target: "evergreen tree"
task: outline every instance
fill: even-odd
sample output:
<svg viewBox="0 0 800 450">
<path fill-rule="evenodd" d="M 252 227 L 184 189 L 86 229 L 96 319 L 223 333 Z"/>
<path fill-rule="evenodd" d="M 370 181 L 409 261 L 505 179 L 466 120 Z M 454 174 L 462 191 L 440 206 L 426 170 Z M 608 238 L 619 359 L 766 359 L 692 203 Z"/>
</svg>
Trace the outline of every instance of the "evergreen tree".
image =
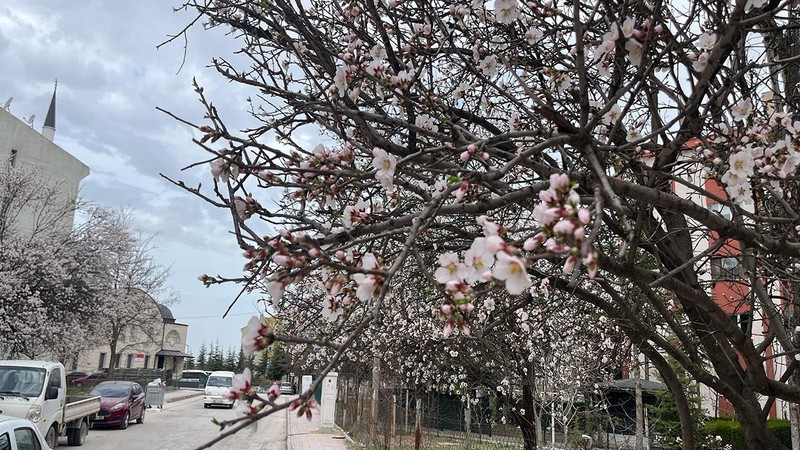
<svg viewBox="0 0 800 450">
<path fill-rule="evenodd" d="M 247 367 L 248 358 L 245 355 L 242 348 L 240 346 L 239 352 L 236 359 L 235 370 L 236 373 L 242 373 L 245 367 Z"/>
<path fill-rule="evenodd" d="M 195 361 L 196 368 L 202 370 L 207 370 L 207 354 L 206 356 L 207 351 L 206 346 L 204 341 L 199 348 L 198 355 Z"/>
<path fill-rule="evenodd" d="M 267 370 L 267 378 L 271 380 L 280 380 L 287 374 L 290 364 L 289 357 L 280 345 L 274 344 L 273 354 Z"/>
<path fill-rule="evenodd" d="M 652 425 L 654 434 L 660 437 L 665 449 L 678 450 L 682 447 L 677 439 L 681 434 L 680 420 L 674 396 L 667 391 L 659 396 L 658 406 L 648 408 L 653 416 Z M 694 426 L 693 432 L 698 443 L 702 441 L 703 427 L 706 418 L 702 406 L 702 399 L 698 385 L 681 366 L 671 358 L 667 359 L 674 368 L 688 399 Z"/>
<path fill-rule="evenodd" d="M 231 371 L 235 372 L 240 373 L 237 369 L 237 357 L 236 353 L 233 348 L 234 347 L 230 347 L 226 353 L 224 358 L 223 369 L 221 370 Z"/>
<path fill-rule="evenodd" d="M 271 358 L 268 350 L 264 350 L 266 351 L 261 352 L 258 357 L 254 364 L 253 372 L 254 376 L 265 380 L 262 384 L 270 384 L 273 380 L 268 377 L 267 376 Z M 252 356 L 255 358 L 255 355 Z"/>
<path fill-rule="evenodd" d="M 208 363 L 207 362 L 208 369 L 206 370 L 215 371 L 223 370 L 224 364 L 224 359 L 222 351 L 218 340 L 212 347 L 209 352 Z"/>
</svg>

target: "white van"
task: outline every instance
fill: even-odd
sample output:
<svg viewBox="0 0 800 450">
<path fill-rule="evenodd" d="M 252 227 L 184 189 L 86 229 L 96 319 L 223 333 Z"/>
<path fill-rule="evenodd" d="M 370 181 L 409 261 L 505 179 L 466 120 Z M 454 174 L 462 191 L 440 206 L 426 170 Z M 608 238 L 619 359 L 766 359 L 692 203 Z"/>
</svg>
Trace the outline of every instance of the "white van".
<svg viewBox="0 0 800 450">
<path fill-rule="evenodd" d="M 233 399 L 227 398 L 226 394 L 229 393 L 233 383 L 234 372 L 228 371 L 215 371 L 210 374 L 206 383 L 204 395 L 204 407 L 207 408 L 211 406 L 226 406 L 231 409 L 234 403 Z"/>
</svg>

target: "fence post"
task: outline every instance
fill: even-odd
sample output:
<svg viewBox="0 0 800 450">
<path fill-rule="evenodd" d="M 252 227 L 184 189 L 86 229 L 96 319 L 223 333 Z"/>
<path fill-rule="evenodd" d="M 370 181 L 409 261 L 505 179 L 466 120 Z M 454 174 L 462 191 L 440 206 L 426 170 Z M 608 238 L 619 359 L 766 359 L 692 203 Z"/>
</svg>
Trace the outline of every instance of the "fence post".
<svg viewBox="0 0 800 450">
<path fill-rule="evenodd" d="M 370 443 L 368 448 L 378 449 L 379 443 L 378 445 L 377 427 L 379 394 L 380 372 L 380 358 L 374 355 L 373 359 L 372 382 L 372 394 L 370 414 L 369 425 L 369 429 Z"/>
<path fill-rule="evenodd" d="M 465 450 L 472 450 L 471 427 L 471 407 L 470 396 L 467 394 L 464 414 L 465 428 Z"/>
<path fill-rule="evenodd" d="M 390 444 L 389 446 L 390 450 L 394 450 L 395 446 L 396 436 L 396 415 L 397 397 L 394 393 L 391 398 L 391 418 L 389 434 L 390 434 Z"/>
<path fill-rule="evenodd" d="M 421 401 L 420 396 L 417 390 L 415 393 L 415 441 L 414 450 L 421 450 L 421 443 L 422 439 L 421 430 Z"/>
<path fill-rule="evenodd" d="M 405 389 L 405 410 L 404 433 L 408 433 L 410 432 L 409 425 L 409 389 Z"/>
</svg>

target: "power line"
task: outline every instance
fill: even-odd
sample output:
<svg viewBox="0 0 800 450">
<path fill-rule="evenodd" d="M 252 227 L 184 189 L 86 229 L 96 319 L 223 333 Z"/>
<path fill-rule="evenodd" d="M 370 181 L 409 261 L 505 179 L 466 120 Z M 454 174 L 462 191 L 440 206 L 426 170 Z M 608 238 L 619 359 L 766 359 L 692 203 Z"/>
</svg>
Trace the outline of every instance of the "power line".
<svg viewBox="0 0 800 450">
<path fill-rule="evenodd" d="M 201 316 L 185 317 L 181 317 L 175 319 L 177 320 L 196 319 L 217 318 L 222 318 L 221 315 L 212 315 L 208 316 Z M 228 317 L 237 316 L 251 315 L 253 315 L 256 313 L 239 313 L 235 314 L 228 314 L 227 318 Z"/>
</svg>

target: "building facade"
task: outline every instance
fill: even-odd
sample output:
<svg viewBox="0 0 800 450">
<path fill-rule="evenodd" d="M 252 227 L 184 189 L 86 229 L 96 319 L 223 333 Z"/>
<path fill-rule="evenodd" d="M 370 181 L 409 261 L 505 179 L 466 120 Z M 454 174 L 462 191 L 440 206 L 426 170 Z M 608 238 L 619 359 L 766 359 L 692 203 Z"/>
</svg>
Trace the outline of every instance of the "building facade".
<svg viewBox="0 0 800 450">
<path fill-rule="evenodd" d="M 45 181 L 59 186 L 59 191 L 65 200 L 74 201 L 78 194 L 80 182 L 89 174 L 89 167 L 62 148 L 54 142 L 55 134 L 56 96 L 54 92 L 45 122 L 41 132 L 37 131 L 29 124 L 11 114 L 6 108 L 0 108 L 0 161 L 9 163 L 13 166 L 33 170 Z M 37 220 L 37 209 L 27 208 L 14 225 L 22 230 L 32 229 Z M 70 216 L 64 219 L 63 227 L 67 229 L 71 228 L 74 217 Z"/>
<path fill-rule="evenodd" d="M 147 294 L 140 293 L 147 297 L 149 307 L 139 312 L 139 324 L 128 327 L 117 342 L 114 368 L 147 369 L 160 369 L 173 371 L 173 378 L 179 377 L 185 365 L 185 359 L 191 356 L 185 353 L 187 339 L 188 325 L 178 323 L 167 306 L 158 303 Z M 90 350 L 80 353 L 71 363 L 69 369 L 74 371 L 97 372 L 110 367 L 112 350 L 110 344 L 105 343 Z"/>
</svg>

